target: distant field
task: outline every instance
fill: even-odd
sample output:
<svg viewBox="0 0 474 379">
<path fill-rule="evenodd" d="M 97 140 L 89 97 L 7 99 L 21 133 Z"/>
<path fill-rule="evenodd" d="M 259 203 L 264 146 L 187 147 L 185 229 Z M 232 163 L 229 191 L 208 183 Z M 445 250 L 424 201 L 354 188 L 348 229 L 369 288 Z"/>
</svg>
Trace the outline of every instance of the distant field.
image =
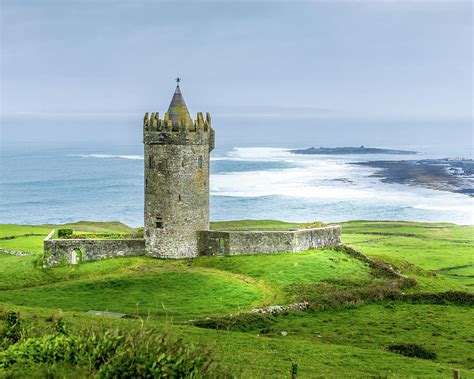
<svg viewBox="0 0 474 379">
<path fill-rule="evenodd" d="M 318 249 L 300 253 L 226 257 L 202 257 L 192 260 L 161 260 L 145 257 L 121 258 L 45 269 L 41 269 L 42 240 L 54 226 L 30 226 L 0 225 L 1 248 L 38 253 L 22 256 L 0 253 L 0 317 L 9 309 L 19 310 L 26 323 L 34 323 L 36 330 L 50 330 L 51 318 L 61 315 L 71 330 L 79 331 L 90 326 L 128 330 L 144 327 L 162 330 L 196 344 L 210 346 L 216 360 L 240 378 L 288 378 L 291 361 L 298 362 L 299 378 L 328 377 L 415 377 L 438 378 L 452 377 L 452 369 L 461 369 L 464 378 L 470 376 L 474 367 L 474 336 L 471 326 L 474 315 L 473 306 L 460 304 L 418 304 L 395 300 L 385 300 L 341 306 L 330 309 L 289 313 L 233 326 L 228 330 L 201 329 L 186 323 L 190 319 L 214 317 L 270 305 L 291 303 L 296 298 L 298 289 L 325 288 L 332 285 L 341 285 L 349 291 L 351 284 L 363 286 L 382 282 L 365 263 L 334 249 Z M 418 286 L 406 291 L 415 294 L 449 291 L 474 292 L 474 228 L 445 224 L 355 221 L 342 224 L 344 243 L 372 257 L 388 262 L 418 282 Z M 214 230 L 291 229 L 300 225 L 269 220 L 261 221 L 246 220 L 211 224 Z M 435 360 L 409 358 L 386 351 L 391 343 L 417 343 L 438 354 Z M 96 223 L 82 222 L 69 225 L 76 232 L 107 233 L 133 233 L 134 229 L 119 223 Z M 126 313 L 138 318 L 116 320 L 85 314 L 90 309 Z"/>
<path fill-rule="evenodd" d="M 474 226 L 459 226 L 450 224 L 417 223 L 399 222 L 361 221 L 355 222 L 342 223 L 342 234 L 344 243 L 361 250 L 368 255 L 401 265 L 407 262 L 442 277 L 452 283 L 460 284 L 469 290 L 474 290 Z"/>
</svg>

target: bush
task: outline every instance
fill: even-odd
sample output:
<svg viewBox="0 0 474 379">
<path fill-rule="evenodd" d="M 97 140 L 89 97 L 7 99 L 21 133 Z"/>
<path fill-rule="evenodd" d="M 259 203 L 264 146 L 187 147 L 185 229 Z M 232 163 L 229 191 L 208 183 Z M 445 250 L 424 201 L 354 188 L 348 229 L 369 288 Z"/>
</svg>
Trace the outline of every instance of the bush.
<svg viewBox="0 0 474 379">
<path fill-rule="evenodd" d="M 60 318 L 56 320 L 53 325 L 56 332 L 56 333 L 65 335 L 69 334 L 67 332 L 66 326 L 63 319 L 61 318 Z"/>
<path fill-rule="evenodd" d="M 403 297 L 403 301 L 404 300 L 411 303 L 423 303 L 445 305 L 472 306 L 474 306 L 474 294 L 466 292 L 460 291 L 446 291 L 448 292 L 432 293 L 418 293 L 408 294 Z"/>
<path fill-rule="evenodd" d="M 409 357 L 414 357 L 424 359 L 428 359 L 432 360 L 436 359 L 436 353 L 432 352 L 428 350 L 424 347 L 416 344 L 393 344 L 388 346 L 387 350 L 391 352 L 400 354 Z"/>
<path fill-rule="evenodd" d="M 402 298 L 402 293 L 401 289 L 405 284 L 403 280 L 390 280 L 376 279 L 360 281 L 345 279 L 328 279 L 317 283 L 309 284 L 295 284 L 287 287 L 288 292 L 292 297 L 292 301 L 301 302 L 306 301 L 310 303 L 310 308 L 314 310 L 319 310 L 334 309 L 342 307 L 354 306 L 366 303 L 384 300 L 396 300 Z"/>
<path fill-rule="evenodd" d="M 6 369 L 17 364 L 21 365 L 39 363 L 53 364 L 57 362 L 63 362 L 76 365 L 80 356 L 81 342 L 78 337 L 58 335 L 47 335 L 37 338 L 29 338 L 23 341 L 20 341 L 10 347 L 3 352 L 0 352 L 0 369 Z"/>
<path fill-rule="evenodd" d="M 6 324 L 5 328 L 2 331 L 0 337 L 5 340 L 4 345 L 8 343 L 14 343 L 21 339 L 22 333 L 20 318 L 18 313 L 14 311 L 8 311 L 5 318 Z"/>
<path fill-rule="evenodd" d="M 275 317 L 271 314 L 242 313 L 231 316 L 227 316 L 216 318 L 208 318 L 201 320 L 197 320 L 193 321 L 193 325 L 202 328 L 221 330 L 229 330 L 245 332 L 248 331 L 257 331 L 264 332 L 268 331 L 275 321 Z"/>
<path fill-rule="evenodd" d="M 84 373 L 93 374 L 100 378 L 116 378 L 191 377 L 195 378 L 204 377 L 220 377 L 224 375 L 213 361 L 208 351 L 196 348 L 185 343 L 181 340 L 172 339 L 166 335 L 143 331 L 132 333 L 106 330 L 98 333 L 89 332 L 85 335 L 70 335 L 60 334 L 65 330 L 63 323 L 57 333 L 21 340 L 10 346 L 4 351 L 0 353 L 0 367 L 7 375 L 14 376 L 16 372 L 28 372 L 28 366 L 31 372 L 41 371 L 48 372 L 49 377 L 64 376 L 54 370 L 67 368 L 67 372 L 84 375 Z"/>
<path fill-rule="evenodd" d="M 73 234 L 73 230 L 71 229 L 58 229 L 58 238 L 63 238 L 69 235 L 71 235 Z"/>
<path fill-rule="evenodd" d="M 136 342 L 127 338 L 124 340 L 126 348 L 117 349 L 116 353 L 104 364 L 100 367 L 97 377 L 102 378 L 147 378 L 170 377 L 176 378 L 187 377 L 200 377 L 209 375 L 211 372 L 215 372 L 212 361 L 208 353 L 199 351 L 194 349 L 180 341 L 171 341 L 165 336 L 154 337 L 149 335 L 140 337 L 139 336 L 140 348 L 133 348 Z"/>
</svg>

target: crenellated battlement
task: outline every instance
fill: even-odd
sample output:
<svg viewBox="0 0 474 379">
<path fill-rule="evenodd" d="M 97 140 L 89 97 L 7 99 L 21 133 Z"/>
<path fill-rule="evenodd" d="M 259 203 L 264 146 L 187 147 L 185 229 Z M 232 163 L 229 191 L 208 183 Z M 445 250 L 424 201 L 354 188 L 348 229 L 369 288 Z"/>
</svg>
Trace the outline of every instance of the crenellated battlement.
<svg viewBox="0 0 474 379">
<path fill-rule="evenodd" d="M 190 118 L 183 118 L 177 122 L 173 122 L 167 111 L 161 119 L 159 112 L 144 113 L 143 123 L 144 143 L 151 144 L 209 144 L 212 151 L 214 144 L 214 131 L 211 126 L 211 115 L 207 112 L 204 119 L 202 112 L 198 112 L 194 121 Z"/>
<path fill-rule="evenodd" d="M 190 132 L 202 131 L 207 132 L 211 129 L 211 117 L 208 111 L 206 113 L 206 118 L 204 119 L 202 112 L 198 112 L 195 120 L 183 118 L 177 122 L 175 122 L 169 117 L 169 113 L 165 112 L 162 120 L 159 116 L 159 112 L 145 112 L 143 120 L 143 124 L 144 132 L 156 132 L 160 131 L 175 132 L 180 132 L 183 128 Z"/>
</svg>

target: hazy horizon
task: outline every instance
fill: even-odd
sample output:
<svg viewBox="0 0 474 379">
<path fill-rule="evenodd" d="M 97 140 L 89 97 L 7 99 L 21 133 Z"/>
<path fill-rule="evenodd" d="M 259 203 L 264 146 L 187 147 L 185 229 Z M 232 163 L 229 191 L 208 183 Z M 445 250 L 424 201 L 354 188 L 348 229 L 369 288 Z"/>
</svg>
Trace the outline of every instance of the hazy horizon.
<svg viewBox="0 0 474 379">
<path fill-rule="evenodd" d="M 181 75 L 183 95 L 194 118 L 196 111 L 211 112 L 219 144 L 230 145 L 369 145 L 398 146 L 416 144 L 472 146 L 472 2 L 286 2 L 242 2 L 230 4 L 194 1 L 176 3 L 140 1 L 115 3 L 113 8 L 101 2 L 3 1 L 1 5 L 1 118 L 3 147 L 45 146 L 80 144 L 115 145 L 141 143 L 141 118 L 146 111 L 166 112 L 174 87 L 174 78 Z"/>
</svg>

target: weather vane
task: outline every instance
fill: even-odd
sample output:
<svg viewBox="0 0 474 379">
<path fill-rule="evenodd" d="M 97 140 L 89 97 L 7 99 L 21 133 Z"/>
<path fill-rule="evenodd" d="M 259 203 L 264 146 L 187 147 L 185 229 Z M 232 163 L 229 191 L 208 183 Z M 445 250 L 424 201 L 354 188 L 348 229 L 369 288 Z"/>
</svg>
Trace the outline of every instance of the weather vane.
<svg viewBox="0 0 474 379">
<path fill-rule="evenodd" d="M 179 84 L 181 80 L 182 79 L 178 77 L 174 80 L 176 80 L 178 87 L 179 85 Z"/>
</svg>

